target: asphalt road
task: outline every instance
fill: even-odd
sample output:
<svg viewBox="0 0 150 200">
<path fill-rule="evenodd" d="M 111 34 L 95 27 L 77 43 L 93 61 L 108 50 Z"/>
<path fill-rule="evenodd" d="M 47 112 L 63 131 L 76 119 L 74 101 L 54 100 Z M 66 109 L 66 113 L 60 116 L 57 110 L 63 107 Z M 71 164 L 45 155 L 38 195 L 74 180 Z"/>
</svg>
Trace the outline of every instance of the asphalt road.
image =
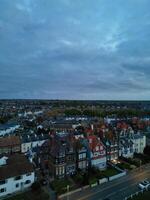
<svg viewBox="0 0 150 200">
<path fill-rule="evenodd" d="M 130 173 L 123 177 L 118 179 L 93 188 L 89 188 L 84 190 L 80 192 L 75 193 L 66 197 L 62 198 L 62 200 L 102 200 L 106 198 L 108 198 L 111 200 L 122 200 L 127 196 L 136 192 L 139 191 L 138 184 L 141 181 L 147 178 L 148 179 L 150 180 L 150 165 L 147 165 L 140 169 L 135 170 L 135 171 Z"/>
</svg>

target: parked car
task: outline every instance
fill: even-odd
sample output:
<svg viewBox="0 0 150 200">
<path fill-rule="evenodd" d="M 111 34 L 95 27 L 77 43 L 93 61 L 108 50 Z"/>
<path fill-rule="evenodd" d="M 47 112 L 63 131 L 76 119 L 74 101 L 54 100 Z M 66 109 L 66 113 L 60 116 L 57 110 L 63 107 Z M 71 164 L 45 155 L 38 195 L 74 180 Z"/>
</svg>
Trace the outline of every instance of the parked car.
<svg viewBox="0 0 150 200">
<path fill-rule="evenodd" d="M 139 188 L 143 190 L 146 190 L 150 188 L 150 182 L 147 180 L 143 180 L 145 181 L 140 182 L 138 185 Z"/>
</svg>

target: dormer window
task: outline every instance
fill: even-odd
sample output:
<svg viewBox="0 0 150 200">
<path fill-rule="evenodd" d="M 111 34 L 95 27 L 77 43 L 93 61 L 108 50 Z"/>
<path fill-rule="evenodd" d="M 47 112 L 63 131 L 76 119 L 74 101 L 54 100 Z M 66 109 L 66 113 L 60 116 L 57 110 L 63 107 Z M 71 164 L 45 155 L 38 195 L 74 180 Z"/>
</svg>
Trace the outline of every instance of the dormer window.
<svg viewBox="0 0 150 200">
<path fill-rule="evenodd" d="M 19 180 L 22 179 L 22 176 L 17 176 L 13 179 L 15 180 Z"/>
</svg>

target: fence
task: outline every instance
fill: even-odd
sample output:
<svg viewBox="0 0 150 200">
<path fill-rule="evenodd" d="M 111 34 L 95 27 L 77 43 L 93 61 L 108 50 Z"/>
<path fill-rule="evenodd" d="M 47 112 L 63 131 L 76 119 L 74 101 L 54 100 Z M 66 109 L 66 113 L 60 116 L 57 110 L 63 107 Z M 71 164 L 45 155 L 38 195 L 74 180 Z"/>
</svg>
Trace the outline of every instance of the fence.
<svg viewBox="0 0 150 200">
<path fill-rule="evenodd" d="M 133 194 L 132 194 L 127 197 L 126 196 L 124 200 L 132 199 L 134 197 L 140 195 L 138 194 L 143 194 L 143 190 L 137 192 Z"/>
<path fill-rule="evenodd" d="M 111 181 L 126 175 L 126 171 L 123 172 L 113 176 L 109 177 L 109 181 Z"/>
<path fill-rule="evenodd" d="M 104 179 L 99 179 L 99 184 L 102 184 L 108 182 L 108 178 L 102 178 Z"/>
</svg>

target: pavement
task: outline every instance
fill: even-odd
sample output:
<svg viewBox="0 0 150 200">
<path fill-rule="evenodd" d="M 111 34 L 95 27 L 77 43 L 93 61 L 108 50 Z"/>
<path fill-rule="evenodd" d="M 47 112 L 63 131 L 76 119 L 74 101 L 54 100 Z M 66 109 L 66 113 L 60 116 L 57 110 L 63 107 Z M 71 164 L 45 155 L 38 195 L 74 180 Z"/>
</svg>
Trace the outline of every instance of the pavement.
<svg viewBox="0 0 150 200">
<path fill-rule="evenodd" d="M 138 183 L 143 180 L 145 179 L 149 179 L 150 181 L 150 165 L 147 165 L 130 172 L 125 176 L 110 182 L 106 183 L 102 185 L 97 186 L 93 188 L 89 188 L 73 194 L 69 195 L 65 197 L 61 198 L 61 200 L 103 200 L 106 198 L 110 199 L 111 200 L 124 200 L 124 198 L 140 190 L 138 187 Z"/>
</svg>

